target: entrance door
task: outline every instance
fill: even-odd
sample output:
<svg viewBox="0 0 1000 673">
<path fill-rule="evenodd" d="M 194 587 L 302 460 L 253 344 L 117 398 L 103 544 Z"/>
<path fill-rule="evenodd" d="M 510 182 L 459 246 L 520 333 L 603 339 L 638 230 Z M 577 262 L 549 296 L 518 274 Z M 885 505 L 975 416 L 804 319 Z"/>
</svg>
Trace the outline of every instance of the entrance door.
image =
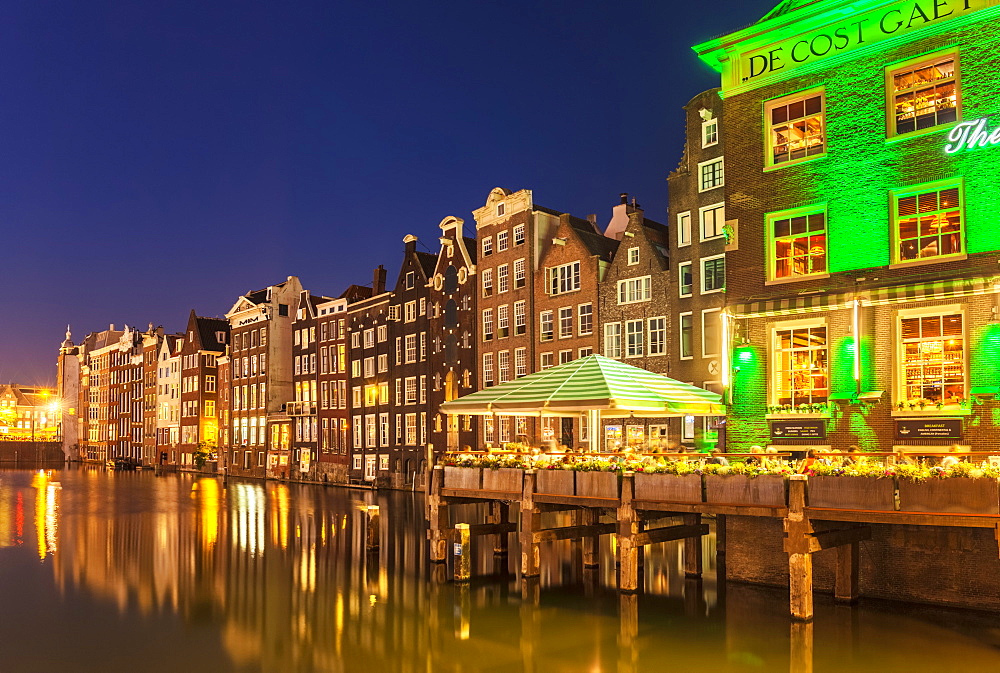
<svg viewBox="0 0 1000 673">
<path fill-rule="evenodd" d="M 374 481 L 375 477 L 376 461 L 376 455 L 365 456 L 365 464 L 364 479 L 367 481 Z"/>
<path fill-rule="evenodd" d="M 447 431 L 447 449 L 450 451 L 459 451 L 459 415 L 450 414 L 446 415 Z M 458 398 L 458 388 L 457 379 L 454 370 L 448 372 L 445 379 L 445 400 L 450 401 Z"/>
<path fill-rule="evenodd" d="M 574 431 L 574 419 L 571 417 L 565 417 L 561 419 L 561 444 L 575 450 Z"/>
</svg>

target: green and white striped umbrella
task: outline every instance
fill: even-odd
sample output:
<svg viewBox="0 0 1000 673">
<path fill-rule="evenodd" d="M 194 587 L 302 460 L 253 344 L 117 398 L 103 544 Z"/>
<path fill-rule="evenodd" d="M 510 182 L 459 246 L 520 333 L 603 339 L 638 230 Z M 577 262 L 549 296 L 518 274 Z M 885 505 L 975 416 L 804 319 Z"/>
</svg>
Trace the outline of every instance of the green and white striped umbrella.
<svg viewBox="0 0 1000 673">
<path fill-rule="evenodd" d="M 587 411 L 599 411 L 601 416 L 612 418 L 632 415 L 648 417 L 664 417 L 690 415 L 707 416 L 721 415 L 726 412 L 719 395 L 676 380 L 599 355 L 591 355 L 441 404 L 441 411 L 447 414 L 492 415 L 565 416 Z"/>
</svg>

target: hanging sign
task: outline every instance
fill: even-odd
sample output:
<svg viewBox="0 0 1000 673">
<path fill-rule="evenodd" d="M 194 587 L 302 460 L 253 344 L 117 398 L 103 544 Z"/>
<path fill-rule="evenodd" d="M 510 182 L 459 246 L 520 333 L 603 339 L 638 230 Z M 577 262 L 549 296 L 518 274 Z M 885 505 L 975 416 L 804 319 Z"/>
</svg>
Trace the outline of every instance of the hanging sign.
<svg viewBox="0 0 1000 673">
<path fill-rule="evenodd" d="M 773 439 L 826 439 L 826 421 L 823 419 L 812 419 L 808 420 L 778 421 L 771 421 L 771 435 Z"/>
<path fill-rule="evenodd" d="M 962 418 L 949 418 L 947 419 L 900 419 L 896 421 L 897 431 L 897 439 L 946 439 L 957 440 L 962 438 Z"/>
</svg>

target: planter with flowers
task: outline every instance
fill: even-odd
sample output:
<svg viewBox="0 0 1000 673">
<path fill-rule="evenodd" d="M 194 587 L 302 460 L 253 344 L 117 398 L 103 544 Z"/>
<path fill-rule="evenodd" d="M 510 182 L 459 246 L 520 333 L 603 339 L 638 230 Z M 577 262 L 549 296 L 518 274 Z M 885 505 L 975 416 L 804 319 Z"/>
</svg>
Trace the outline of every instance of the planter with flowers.
<svg viewBox="0 0 1000 673">
<path fill-rule="evenodd" d="M 699 503 L 703 501 L 703 483 L 700 463 L 693 461 L 659 461 L 654 460 L 633 467 L 634 477 L 635 499 L 640 500 L 683 503 Z"/>
<path fill-rule="evenodd" d="M 482 469 L 478 465 L 478 456 L 471 454 L 447 454 L 444 459 L 444 487 L 449 489 L 478 490 L 482 488 Z"/>
<path fill-rule="evenodd" d="M 838 467 L 818 465 L 814 468 L 815 474 L 808 477 L 808 505 L 812 507 L 839 509 L 858 509 L 882 511 L 893 511 L 895 507 L 895 473 L 892 467 L 884 466 L 876 462 L 863 462 L 857 465 Z"/>
<path fill-rule="evenodd" d="M 569 464 L 563 462 L 562 458 L 541 457 L 535 463 L 536 471 L 536 485 L 535 492 L 540 494 L 555 495 L 575 495 L 575 471 L 571 470 Z"/>
<path fill-rule="evenodd" d="M 607 499 L 618 499 L 620 495 L 619 490 L 619 480 L 622 463 L 616 459 L 599 457 L 582 458 L 571 464 L 571 468 L 575 471 L 576 491 L 577 496 Z"/>
<path fill-rule="evenodd" d="M 914 465 L 896 465 L 896 471 L 900 511 L 960 514 L 1000 514 L 1000 468 L 972 463 L 959 463 L 950 467 L 929 467 Z"/>
<path fill-rule="evenodd" d="M 787 503 L 787 478 L 792 472 L 790 468 L 784 465 L 771 468 L 739 462 L 735 462 L 730 465 L 706 465 L 702 468 L 705 475 L 705 490 L 706 502 L 718 504 L 784 507 Z"/>
</svg>

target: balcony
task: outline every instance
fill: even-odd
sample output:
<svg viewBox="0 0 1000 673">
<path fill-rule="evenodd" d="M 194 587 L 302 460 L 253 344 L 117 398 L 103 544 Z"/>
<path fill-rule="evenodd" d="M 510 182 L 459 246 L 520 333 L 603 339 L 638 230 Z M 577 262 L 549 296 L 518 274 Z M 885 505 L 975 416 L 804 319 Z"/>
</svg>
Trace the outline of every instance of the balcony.
<svg viewBox="0 0 1000 673">
<path fill-rule="evenodd" d="M 316 414 L 316 407 L 317 403 L 314 401 L 293 401 L 286 404 L 286 413 L 290 416 L 311 416 Z"/>
</svg>

